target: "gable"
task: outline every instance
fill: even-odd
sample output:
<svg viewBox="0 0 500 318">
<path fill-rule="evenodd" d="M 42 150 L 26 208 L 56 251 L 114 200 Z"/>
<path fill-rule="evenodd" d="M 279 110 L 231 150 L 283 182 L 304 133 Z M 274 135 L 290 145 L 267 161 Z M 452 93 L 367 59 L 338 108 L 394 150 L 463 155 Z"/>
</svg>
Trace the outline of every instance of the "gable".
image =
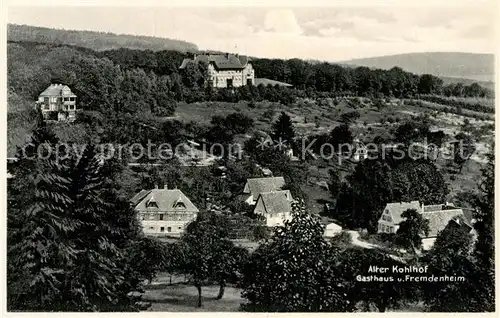
<svg viewBox="0 0 500 318">
<path fill-rule="evenodd" d="M 248 194 L 252 193 L 250 191 L 248 180 L 244 187 L 243 193 Z"/>
<path fill-rule="evenodd" d="M 285 190 L 283 191 L 277 191 L 273 192 L 261 193 L 257 201 L 256 208 L 254 209 L 255 213 L 263 214 L 268 215 L 275 215 L 283 213 L 289 213 L 293 210 L 291 204 L 293 199 L 291 198 L 291 194 L 289 190 Z"/>
<path fill-rule="evenodd" d="M 390 211 L 385 211 L 387 212 L 383 214 L 380 219 L 386 222 L 391 222 L 392 224 L 393 220 L 393 219 L 389 212 Z"/>
<path fill-rule="evenodd" d="M 413 201 L 409 202 L 406 202 L 388 203 L 385 208 L 389 213 L 392 219 L 395 224 L 399 224 L 403 219 L 401 216 L 403 212 L 409 209 L 413 209 L 419 211 L 417 212 L 421 212 L 421 207 L 419 201 Z"/>
<path fill-rule="evenodd" d="M 257 201 L 256 205 L 254 209 L 254 213 L 257 214 L 264 215 L 266 214 L 266 210 L 262 199 L 259 195 L 259 197 Z"/>
</svg>

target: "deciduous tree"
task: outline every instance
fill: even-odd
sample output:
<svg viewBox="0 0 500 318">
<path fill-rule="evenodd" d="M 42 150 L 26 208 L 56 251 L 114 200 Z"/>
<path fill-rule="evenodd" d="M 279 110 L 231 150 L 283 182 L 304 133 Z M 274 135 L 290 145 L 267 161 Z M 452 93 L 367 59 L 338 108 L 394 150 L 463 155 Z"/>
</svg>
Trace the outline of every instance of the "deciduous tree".
<svg viewBox="0 0 500 318">
<path fill-rule="evenodd" d="M 399 224 L 399 228 L 396 233 L 395 242 L 398 245 L 404 248 L 409 249 L 411 248 L 413 252 L 422 247 L 422 236 L 427 236 L 430 230 L 429 227 L 429 220 L 425 219 L 416 209 L 410 209 L 403 212 L 400 216 L 405 219 Z"/>
</svg>

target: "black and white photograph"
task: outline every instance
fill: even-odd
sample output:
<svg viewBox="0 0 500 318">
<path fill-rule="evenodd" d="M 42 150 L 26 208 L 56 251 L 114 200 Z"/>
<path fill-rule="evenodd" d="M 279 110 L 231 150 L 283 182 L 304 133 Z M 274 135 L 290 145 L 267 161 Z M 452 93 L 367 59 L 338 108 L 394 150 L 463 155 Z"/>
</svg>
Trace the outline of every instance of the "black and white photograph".
<svg viewBox="0 0 500 318">
<path fill-rule="evenodd" d="M 365 2 L 356 0 L 300 5 L 217 2 L 192 5 L 124 1 L 122 5 L 101 3 L 23 4 L 9 3 L 6 7 L 5 117 L 3 203 L 5 313 L 60 312 L 108 312 L 287 313 L 441 313 L 446 312 L 495 313 L 495 56 L 498 45 L 498 3 L 494 0 L 427 2 L 401 0 Z"/>
</svg>

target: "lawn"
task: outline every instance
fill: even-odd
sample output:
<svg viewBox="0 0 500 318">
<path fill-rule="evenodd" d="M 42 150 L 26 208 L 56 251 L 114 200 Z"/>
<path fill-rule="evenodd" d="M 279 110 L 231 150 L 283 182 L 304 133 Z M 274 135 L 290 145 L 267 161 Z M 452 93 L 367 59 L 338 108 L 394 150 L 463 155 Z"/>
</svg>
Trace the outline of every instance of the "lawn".
<svg viewBox="0 0 500 318">
<path fill-rule="evenodd" d="M 192 285 L 182 284 L 175 284 L 173 285 L 154 285 L 147 288 L 143 300 L 153 303 L 149 311 L 162 312 L 160 311 L 177 312 L 232 312 L 239 311 L 240 305 L 246 301 L 241 296 L 241 289 L 230 287 L 226 287 L 224 297 L 220 300 L 215 299 L 219 291 L 219 286 L 206 286 L 202 288 L 202 307 L 198 309 L 197 304 L 198 297 L 196 288 Z"/>
</svg>

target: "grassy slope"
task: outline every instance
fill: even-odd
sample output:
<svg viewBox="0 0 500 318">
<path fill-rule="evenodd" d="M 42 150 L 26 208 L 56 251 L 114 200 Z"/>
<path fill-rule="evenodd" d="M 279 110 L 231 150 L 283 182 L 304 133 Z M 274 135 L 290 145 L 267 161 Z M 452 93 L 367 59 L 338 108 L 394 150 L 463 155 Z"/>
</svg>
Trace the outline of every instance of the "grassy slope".
<svg viewBox="0 0 500 318">
<path fill-rule="evenodd" d="M 311 102 L 285 106 L 280 104 L 264 102 L 256 103 L 256 108 L 250 109 L 247 102 L 233 103 L 226 103 L 208 102 L 206 103 L 180 104 L 177 109 L 176 114 L 177 118 L 186 121 L 191 120 L 208 124 L 212 115 L 225 115 L 237 111 L 244 113 L 254 118 L 257 129 L 270 131 L 272 123 L 277 117 L 281 111 L 287 112 L 291 117 L 298 133 L 306 135 L 328 132 L 336 126 L 340 124 L 337 120 L 342 113 L 354 110 L 343 101 L 336 105 L 326 103 L 320 104 Z M 396 103 L 392 106 L 380 111 L 370 107 L 365 107 L 358 110 L 361 116 L 351 127 L 354 135 L 366 142 L 373 140 L 374 136 L 387 134 L 399 124 L 397 122 L 389 123 L 384 120 L 391 118 L 400 122 L 417 115 L 426 112 L 435 116 L 436 112 L 420 107 Z M 334 167 L 338 167 L 337 163 L 318 160 L 313 166 L 309 176 L 310 182 L 302 188 L 309 195 L 310 205 L 314 213 L 320 213 L 323 208 L 323 204 L 331 199 L 330 194 L 315 184 L 319 181 L 327 181 L 329 177 L 328 170 Z M 461 175 L 454 174 L 446 169 L 446 163 L 442 162 L 438 163 L 445 174 L 445 178 L 450 185 L 450 201 L 458 193 L 464 191 L 475 191 L 477 187 L 476 181 L 480 174 L 481 163 L 471 160 L 464 168 Z M 442 129 L 449 134 L 456 134 L 459 130 L 460 125 L 466 117 L 438 112 L 436 128 Z M 491 122 L 481 120 L 469 119 L 476 125 L 483 125 Z M 352 168 L 350 163 L 345 163 L 341 169 L 345 169 L 347 174 Z M 264 115 L 273 113 L 272 117 Z"/>
</svg>

